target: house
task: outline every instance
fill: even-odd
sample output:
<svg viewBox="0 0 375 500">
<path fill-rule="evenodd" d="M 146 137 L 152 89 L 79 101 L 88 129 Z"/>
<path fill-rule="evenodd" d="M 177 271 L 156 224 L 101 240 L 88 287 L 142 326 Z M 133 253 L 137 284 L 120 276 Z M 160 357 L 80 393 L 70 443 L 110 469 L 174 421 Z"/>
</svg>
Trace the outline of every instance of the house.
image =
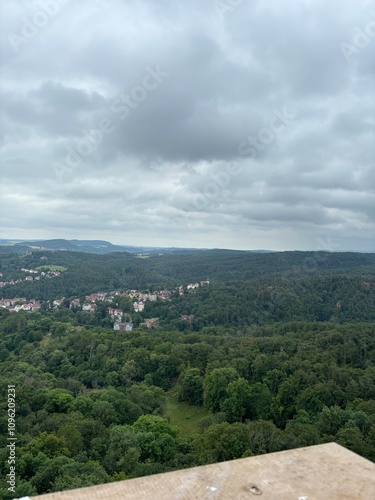
<svg viewBox="0 0 375 500">
<path fill-rule="evenodd" d="M 140 302 L 142 301 L 138 302 L 135 302 L 133 305 L 135 311 L 138 312 L 142 312 L 144 309 L 144 302 Z"/>
<path fill-rule="evenodd" d="M 94 293 L 85 297 L 86 301 L 94 303 L 98 301 L 104 301 L 107 295 L 107 293 L 105 292 L 97 292 L 99 293 Z"/>
<path fill-rule="evenodd" d="M 74 308 L 78 308 L 80 305 L 80 300 L 78 299 L 73 299 L 70 303 L 69 309 L 70 307 L 70 309 Z"/>
<path fill-rule="evenodd" d="M 33 277 L 29 275 L 30 276 L 26 276 L 25 278 L 25 281 L 33 281 Z"/>
<path fill-rule="evenodd" d="M 199 283 L 191 283 L 187 285 L 187 289 L 190 290 L 196 290 L 194 289 L 199 288 Z"/>
<path fill-rule="evenodd" d="M 107 310 L 109 315 L 110 316 L 112 320 L 116 319 L 120 322 L 123 316 L 123 312 L 121 310 L 112 308 L 108 308 Z"/>
<path fill-rule="evenodd" d="M 64 298 L 54 300 L 53 302 L 53 306 L 58 307 L 62 304 L 65 299 L 65 297 L 62 297 Z"/>
<path fill-rule="evenodd" d="M 169 300 L 171 296 L 171 292 L 168 290 L 161 290 L 158 295 L 160 299 L 167 300 Z"/>
<path fill-rule="evenodd" d="M 117 331 L 124 331 L 128 332 L 133 331 L 133 323 L 131 322 L 120 322 L 116 321 L 114 324 L 113 329 Z"/>
<path fill-rule="evenodd" d="M 200 285 L 203 286 L 209 285 L 210 281 L 209 283 L 209 280 L 203 280 L 205 281 L 200 281 Z"/>
<path fill-rule="evenodd" d="M 83 311 L 90 312 L 95 312 L 96 308 L 97 307 L 93 304 L 91 304 L 85 303 L 84 305 L 83 303 L 82 309 Z"/>
<path fill-rule="evenodd" d="M 10 299 L 12 305 L 16 304 L 17 302 L 20 303 L 24 303 L 26 302 L 26 298 L 22 297 L 16 297 L 12 299 Z"/>
<path fill-rule="evenodd" d="M 180 319 L 184 321 L 188 321 L 191 322 L 195 317 L 196 316 L 192 314 L 190 315 L 182 315 L 181 314 Z"/>
<path fill-rule="evenodd" d="M 96 294 L 90 294 L 92 295 L 85 296 L 85 298 L 87 302 L 91 302 L 93 303 L 98 300 L 98 298 Z"/>
<path fill-rule="evenodd" d="M 154 328 L 158 326 L 160 321 L 160 318 L 152 318 L 150 319 L 146 319 L 144 323 L 141 323 L 142 326 L 145 326 L 149 329 Z"/>
</svg>

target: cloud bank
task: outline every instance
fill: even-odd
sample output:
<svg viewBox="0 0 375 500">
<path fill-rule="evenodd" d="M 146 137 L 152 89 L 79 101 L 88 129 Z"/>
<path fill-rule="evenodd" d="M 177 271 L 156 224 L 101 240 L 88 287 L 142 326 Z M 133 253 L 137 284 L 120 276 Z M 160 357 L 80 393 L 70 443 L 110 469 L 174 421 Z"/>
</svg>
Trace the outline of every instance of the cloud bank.
<svg viewBox="0 0 375 500">
<path fill-rule="evenodd" d="M 123 244 L 196 247 L 345 250 L 375 251 L 375 10 L 367 0 L 298 1 L 246 1 L 98 0 L 16 0 L 2 4 L 2 66 L 0 147 L 2 156 L 0 229 L 2 238 L 100 238 Z"/>
</svg>

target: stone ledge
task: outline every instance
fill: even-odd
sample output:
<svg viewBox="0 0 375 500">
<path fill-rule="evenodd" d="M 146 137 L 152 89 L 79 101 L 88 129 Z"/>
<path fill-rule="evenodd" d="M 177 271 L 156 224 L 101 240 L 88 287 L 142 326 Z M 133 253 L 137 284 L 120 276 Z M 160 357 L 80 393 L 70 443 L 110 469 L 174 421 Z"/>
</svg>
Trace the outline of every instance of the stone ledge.
<svg viewBox="0 0 375 500">
<path fill-rule="evenodd" d="M 246 458 L 199 467 L 85 488 L 54 493 L 33 497 L 45 500 L 116 500 L 120 499 L 131 500 L 247 500 L 258 497 L 267 500 L 375 500 L 375 464 L 334 443 L 320 445 Z"/>
</svg>

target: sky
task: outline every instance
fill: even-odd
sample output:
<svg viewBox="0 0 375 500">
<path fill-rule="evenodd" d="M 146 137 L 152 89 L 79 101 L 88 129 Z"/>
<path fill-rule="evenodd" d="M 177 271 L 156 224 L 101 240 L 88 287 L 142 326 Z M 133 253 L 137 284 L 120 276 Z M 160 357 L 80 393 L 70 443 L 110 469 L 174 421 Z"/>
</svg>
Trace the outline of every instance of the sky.
<svg viewBox="0 0 375 500">
<path fill-rule="evenodd" d="M 0 146 L 1 150 L 0 238 L 36 239 L 53 238 L 104 239 L 116 244 L 179 247 L 290 250 L 375 251 L 375 7 L 373 1 L 357 0 L 123 0 L 5 0 L 0 4 L 1 42 Z"/>
</svg>

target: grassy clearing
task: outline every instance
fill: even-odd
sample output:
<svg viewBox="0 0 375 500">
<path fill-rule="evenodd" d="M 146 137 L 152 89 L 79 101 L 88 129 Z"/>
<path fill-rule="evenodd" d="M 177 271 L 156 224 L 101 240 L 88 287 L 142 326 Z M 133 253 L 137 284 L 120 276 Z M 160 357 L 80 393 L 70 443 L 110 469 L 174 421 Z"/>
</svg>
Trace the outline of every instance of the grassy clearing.
<svg viewBox="0 0 375 500">
<path fill-rule="evenodd" d="M 189 437 L 198 432 L 198 423 L 200 419 L 208 414 L 206 410 L 201 407 L 187 404 L 187 403 L 178 401 L 178 387 L 174 387 L 166 393 L 167 401 L 167 408 L 166 415 L 170 420 L 171 424 L 176 426 L 180 431 L 180 437 Z"/>
<path fill-rule="evenodd" d="M 58 271 L 62 272 L 67 270 L 67 267 L 55 265 L 44 265 L 34 268 L 41 271 L 51 270 L 49 271 Z"/>
</svg>

